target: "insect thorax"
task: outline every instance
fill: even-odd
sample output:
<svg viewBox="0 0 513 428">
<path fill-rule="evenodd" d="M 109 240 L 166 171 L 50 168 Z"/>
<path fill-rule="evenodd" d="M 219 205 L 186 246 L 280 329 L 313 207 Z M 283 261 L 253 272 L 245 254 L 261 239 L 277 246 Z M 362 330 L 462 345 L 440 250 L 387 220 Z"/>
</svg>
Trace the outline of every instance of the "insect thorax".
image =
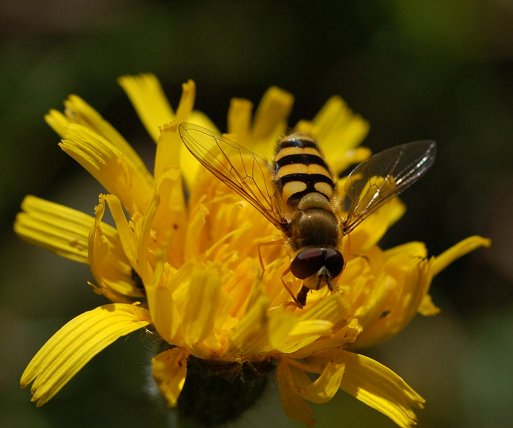
<svg viewBox="0 0 513 428">
<path fill-rule="evenodd" d="M 331 208 L 330 204 L 324 196 L 318 193 L 314 192 L 306 195 L 302 198 L 298 205 L 297 210 L 290 224 L 290 243 L 294 250 L 297 250 L 306 247 L 332 247 L 336 248 L 338 243 L 338 221 Z"/>
</svg>

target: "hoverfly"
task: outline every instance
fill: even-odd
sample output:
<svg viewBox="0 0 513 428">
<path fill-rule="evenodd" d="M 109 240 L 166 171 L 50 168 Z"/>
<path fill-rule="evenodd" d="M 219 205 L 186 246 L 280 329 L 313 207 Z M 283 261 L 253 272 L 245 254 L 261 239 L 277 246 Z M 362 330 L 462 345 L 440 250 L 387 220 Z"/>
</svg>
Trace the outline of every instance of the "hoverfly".
<svg viewBox="0 0 513 428">
<path fill-rule="evenodd" d="M 343 204 L 336 187 L 335 177 L 326 162 L 316 141 L 305 133 L 291 133 L 277 142 L 274 158 L 271 163 L 226 137 L 194 124 L 181 123 L 179 127 L 180 135 L 185 145 L 195 158 L 213 174 L 257 209 L 276 227 L 283 232 L 294 254 L 290 266 L 282 275 L 283 283 L 298 306 L 304 307 L 309 290 L 318 290 L 325 285 L 333 291 L 333 283 L 342 272 L 345 264 L 344 258 L 339 249 L 343 237 L 355 229 L 358 225 L 392 198 L 406 189 L 424 175 L 434 162 L 437 144 L 432 141 L 419 141 L 393 147 L 374 155 L 354 168 L 347 178 L 344 188 L 344 199 Z M 289 272 L 302 281 L 302 287 L 296 296 L 289 290 L 283 278 Z"/>
</svg>

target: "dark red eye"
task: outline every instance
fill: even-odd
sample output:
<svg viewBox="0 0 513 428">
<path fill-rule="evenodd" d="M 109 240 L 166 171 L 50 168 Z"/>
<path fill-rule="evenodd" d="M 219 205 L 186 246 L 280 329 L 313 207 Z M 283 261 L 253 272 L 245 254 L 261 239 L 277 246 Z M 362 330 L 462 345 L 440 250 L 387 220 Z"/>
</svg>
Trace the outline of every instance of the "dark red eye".
<svg viewBox="0 0 513 428">
<path fill-rule="evenodd" d="M 334 278 L 340 274 L 344 265 L 343 257 L 340 252 L 333 248 L 306 248 L 298 253 L 292 262 L 290 267 L 293 274 L 300 279 L 306 279 L 319 271 L 322 267 L 326 267 L 330 275 L 330 278 Z"/>
<path fill-rule="evenodd" d="M 325 262 L 324 266 L 326 267 L 330 274 L 330 278 L 335 278 L 341 273 L 344 266 L 344 260 L 342 255 L 338 250 L 331 248 L 326 249 Z"/>
<path fill-rule="evenodd" d="M 324 264 L 324 256 L 322 248 L 308 248 L 299 252 L 292 262 L 291 265 L 291 270 L 294 275 L 295 276 L 300 279 L 305 279 L 316 273 Z"/>
</svg>

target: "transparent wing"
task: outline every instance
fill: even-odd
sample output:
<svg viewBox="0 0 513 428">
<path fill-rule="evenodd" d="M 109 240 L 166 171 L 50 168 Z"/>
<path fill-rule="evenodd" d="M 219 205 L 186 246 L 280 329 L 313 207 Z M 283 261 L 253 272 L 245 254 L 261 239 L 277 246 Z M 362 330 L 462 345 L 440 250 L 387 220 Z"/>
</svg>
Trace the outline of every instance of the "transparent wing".
<svg viewBox="0 0 513 428">
<path fill-rule="evenodd" d="M 360 164 L 349 174 L 345 186 L 345 197 L 344 204 L 347 209 L 347 214 L 343 224 L 343 234 L 349 233 L 364 220 L 389 200 L 409 187 L 424 175 L 434 162 L 436 154 L 436 143 L 432 141 L 418 141 L 390 148 L 375 155 Z"/>
<path fill-rule="evenodd" d="M 235 142 L 221 135 L 200 126 L 189 123 L 180 123 L 179 128 L 179 133 L 186 147 L 198 161 L 219 179 L 258 209 L 261 213 L 279 229 L 284 230 L 287 223 L 281 214 L 276 200 L 274 196 L 274 188 L 269 167 L 267 161 Z"/>
</svg>

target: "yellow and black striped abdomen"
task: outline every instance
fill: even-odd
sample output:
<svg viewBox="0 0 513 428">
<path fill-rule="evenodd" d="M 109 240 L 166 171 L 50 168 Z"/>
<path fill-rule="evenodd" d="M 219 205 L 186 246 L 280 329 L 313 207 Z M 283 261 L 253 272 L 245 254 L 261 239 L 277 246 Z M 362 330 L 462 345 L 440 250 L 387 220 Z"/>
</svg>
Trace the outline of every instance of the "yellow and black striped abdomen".
<svg viewBox="0 0 513 428">
<path fill-rule="evenodd" d="M 321 153 L 315 141 L 309 137 L 303 134 L 291 134 L 280 141 L 277 146 L 274 165 L 275 171 L 275 180 L 282 199 L 286 203 L 289 208 L 295 208 L 304 196 L 310 193 L 315 192 L 324 196 L 329 202 L 332 198 L 335 185 L 333 181 L 332 174 Z"/>
</svg>

